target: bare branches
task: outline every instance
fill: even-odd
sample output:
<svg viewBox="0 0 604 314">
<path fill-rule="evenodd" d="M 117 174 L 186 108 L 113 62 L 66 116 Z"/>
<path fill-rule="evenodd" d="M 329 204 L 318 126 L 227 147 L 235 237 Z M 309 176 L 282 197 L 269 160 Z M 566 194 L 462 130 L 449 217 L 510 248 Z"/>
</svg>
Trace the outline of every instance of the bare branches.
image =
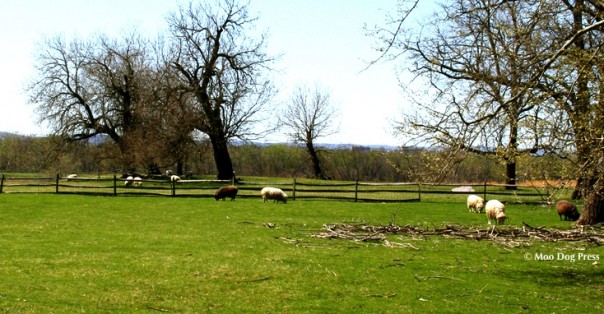
<svg viewBox="0 0 604 314">
<path fill-rule="evenodd" d="M 380 38 L 382 42 L 380 48 L 378 48 L 379 56 L 375 59 L 369 62 L 367 66 L 363 71 L 368 69 L 388 56 L 395 45 L 397 41 L 399 41 L 403 31 L 403 25 L 407 20 L 412 12 L 414 12 L 421 0 L 410 0 L 406 1 L 401 1 L 399 4 L 400 10 L 397 16 L 389 23 L 394 25 L 394 29 L 382 29 L 372 30 L 365 28 L 366 32 L 370 34 L 380 34 Z"/>
<path fill-rule="evenodd" d="M 315 141 L 319 138 L 333 134 L 337 131 L 338 123 L 336 120 L 336 111 L 331 102 L 329 93 L 325 90 L 316 85 L 314 91 L 299 85 L 294 92 L 290 102 L 279 117 L 279 124 L 286 129 L 288 137 L 297 143 L 303 143 L 306 147 L 313 165 L 315 177 L 322 178 L 326 178 L 321 167 L 318 152 Z"/>
<path fill-rule="evenodd" d="M 313 91 L 306 87 L 300 86 L 295 89 L 289 104 L 279 119 L 279 123 L 287 128 L 288 135 L 294 142 L 301 143 L 313 142 L 318 138 L 327 136 L 333 134 L 337 131 L 336 111 L 331 102 L 329 92 L 316 85 Z"/>
<path fill-rule="evenodd" d="M 173 40 L 170 63 L 177 78 L 183 86 L 187 104 L 195 116 L 195 128 L 207 135 L 212 143 L 219 179 L 230 179 L 233 173 L 227 143 L 231 139 L 259 136 L 253 127 L 274 93 L 274 86 L 263 76 L 273 60 L 265 52 L 265 36 L 256 39 L 245 35 L 246 30 L 253 29 L 256 18 L 248 16 L 248 5 L 232 0 L 224 0 L 215 5 L 207 3 L 191 3 L 170 16 L 168 20 Z"/>
</svg>

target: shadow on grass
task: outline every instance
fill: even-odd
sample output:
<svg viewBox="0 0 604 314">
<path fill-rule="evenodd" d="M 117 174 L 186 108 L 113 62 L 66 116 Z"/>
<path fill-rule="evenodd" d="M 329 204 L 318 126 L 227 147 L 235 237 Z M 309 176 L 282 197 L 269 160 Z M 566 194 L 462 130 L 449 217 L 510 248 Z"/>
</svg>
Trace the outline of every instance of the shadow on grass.
<svg viewBox="0 0 604 314">
<path fill-rule="evenodd" d="M 509 279 L 516 278 L 523 281 L 527 279 L 532 280 L 541 285 L 555 286 L 560 287 L 585 287 L 590 286 L 599 289 L 601 293 L 604 293 L 604 270 L 595 267 L 590 264 L 572 264 L 569 262 L 563 262 L 569 265 L 548 265 L 545 267 L 537 266 L 530 269 L 519 269 L 502 271 L 498 275 Z"/>
</svg>

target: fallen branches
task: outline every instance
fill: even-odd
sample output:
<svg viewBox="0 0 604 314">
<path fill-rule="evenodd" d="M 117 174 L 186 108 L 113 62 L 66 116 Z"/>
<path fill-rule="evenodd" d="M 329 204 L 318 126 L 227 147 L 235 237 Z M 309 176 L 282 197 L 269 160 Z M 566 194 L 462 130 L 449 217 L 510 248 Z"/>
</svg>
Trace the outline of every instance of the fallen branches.
<svg viewBox="0 0 604 314">
<path fill-rule="evenodd" d="M 583 226 L 568 230 L 548 229 L 541 227 L 536 228 L 524 223 L 521 228 L 512 226 L 494 226 L 484 229 L 465 226 L 449 225 L 442 227 L 429 228 L 417 226 L 401 226 L 391 225 L 381 226 L 337 224 L 323 226 L 323 232 L 313 237 L 332 239 L 336 238 L 364 242 L 377 242 L 389 247 L 405 247 L 420 250 L 410 244 L 404 244 L 388 241 L 385 235 L 404 235 L 439 236 L 462 239 L 495 241 L 509 247 L 517 247 L 524 243 L 528 243 L 532 241 L 552 242 L 567 241 L 583 241 L 591 244 L 600 245 L 604 244 L 604 226 L 600 225 L 590 226 Z"/>
</svg>

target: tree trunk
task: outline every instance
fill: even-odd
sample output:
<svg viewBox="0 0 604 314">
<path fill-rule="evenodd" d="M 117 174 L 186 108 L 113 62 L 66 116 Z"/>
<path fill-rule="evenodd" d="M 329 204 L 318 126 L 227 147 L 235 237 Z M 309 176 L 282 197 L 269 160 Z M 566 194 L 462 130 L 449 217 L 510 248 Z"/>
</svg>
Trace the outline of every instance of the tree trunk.
<svg viewBox="0 0 604 314">
<path fill-rule="evenodd" d="M 596 182 L 596 180 L 592 178 L 580 177 L 578 179 L 577 177 L 577 182 L 574 190 L 573 191 L 571 198 L 573 200 L 578 200 L 583 199 L 587 196 L 588 192 L 591 188 Z"/>
<path fill-rule="evenodd" d="M 308 153 L 309 153 L 311 161 L 313 165 L 314 174 L 315 178 L 319 178 L 320 179 L 325 180 L 326 178 L 322 171 L 319 158 L 317 153 L 312 142 L 307 142 L 306 144 Z"/>
<path fill-rule="evenodd" d="M 580 225 L 591 225 L 599 223 L 604 221 L 604 182 L 601 177 L 597 182 L 595 188 L 591 190 L 585 195 L 585 199 L 583 211 L 580 217 L 575 224 Z"/>
<path fill-rule="evenodd" d="M 516 182 L 516 162 L 507 162 L 506 165 L 506 190 L 515 190 L 517 189 Z"/>
<path fill-rule="evenodd" d="M 508 145 L 505 159 L 506 165 L 506 190 L 517 190 L 516 181 L 516 164 L 518 152 L 518 116 L 519 114 L 517 109 L 514 109 L 512 113 L 508 115 L 510 119 L 510 137 Z M 519 108 L 518 105 L 513 105 L 512 108 Z"/>
<path fill-rule="evenodd" d="M 181 175 L 184 174 L 184 163 L 180 158 L 176 163 L 176 168 L 177 174 Z"/>
<path fill-rule="evenodd" d="M 214 156 L 216 167 L 218 172 L 217 177 L 218 180 L 231 180 L 234 174 L 233 167 L 229 152 L 226 138 L 224 136 L 216 135 L 210 135 L 210 139 L 213 149 Z"/>
</svg>

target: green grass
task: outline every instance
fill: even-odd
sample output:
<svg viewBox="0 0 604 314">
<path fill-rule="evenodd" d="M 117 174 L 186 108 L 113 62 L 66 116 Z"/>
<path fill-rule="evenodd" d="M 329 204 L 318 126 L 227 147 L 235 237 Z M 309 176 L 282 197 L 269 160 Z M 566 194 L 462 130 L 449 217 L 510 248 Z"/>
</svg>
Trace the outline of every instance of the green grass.
<svg viewBox="0 0 604 314">
<path fill-rule="evenodd" d="M 262 203 L 259 199 L 239 199 L 234 202 L 217 202 L 212 199 L 155 197 L 108 197 L 44 194 L 39 195 L 1 194 L 0 202 L 0 311 L 11 313 L 107 313 L 162 312 L 194 313 L 206 311 L 223 312 L 296 312 L 378 313 L 425 312 L 554 312 L 591 313 L 604 311 L 604 248 L 579 242 L 534 243 L 513 249 L 488 241 L 472 241 L 433 236 L 387 236 L 391 242 L 410 243 L 414 248 L 389 248 L 378 243 L 316 238 L 324 224 L 340 223 L 386 225 L 393 222 L 400 225 L 441 226 L 446 223 L 486 227 L 485 215 L 468 213 L 463 202 L 432 202 L 389 204 L 334 201 L 292 201 L 287 204 Z M 551 208 L 510 204 L 506 209 L 512 225 L 520 226 L 523 221 L 534 226 L 570 228 L 572 223 L 560 221 Z M 573 262 L 525 260 L 525 254 L 577 255 L 581 253 L 600 256 L 600 264 L 583 260 Z"/>
</svg>

